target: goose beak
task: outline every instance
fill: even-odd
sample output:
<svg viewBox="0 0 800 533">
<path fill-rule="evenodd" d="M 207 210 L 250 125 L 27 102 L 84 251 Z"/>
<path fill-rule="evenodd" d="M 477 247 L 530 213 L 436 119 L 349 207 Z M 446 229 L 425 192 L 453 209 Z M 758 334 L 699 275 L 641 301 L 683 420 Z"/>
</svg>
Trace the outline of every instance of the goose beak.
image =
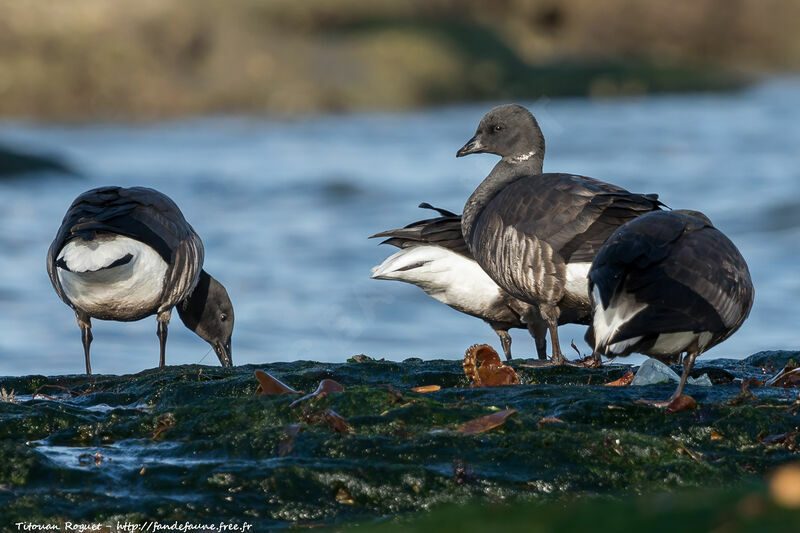
<svg viewBox="0 0 800 533">
<path fill-rule="evenodd" d="M 227 341 L 223 343 L 222 342 L 218 342 L 213 345 L 214 350 L 219 358 L 222 367 L 232 367 L 232 361 L 231 340 L 230 336 Z"/>
<path fill-rule="evenodd" d="M 482 153 L 485 149 L 478 138 L 477 133 L 457 152 L 456 157 L 462 157 L 471 154 L 478 153 Z"/>
</svg>

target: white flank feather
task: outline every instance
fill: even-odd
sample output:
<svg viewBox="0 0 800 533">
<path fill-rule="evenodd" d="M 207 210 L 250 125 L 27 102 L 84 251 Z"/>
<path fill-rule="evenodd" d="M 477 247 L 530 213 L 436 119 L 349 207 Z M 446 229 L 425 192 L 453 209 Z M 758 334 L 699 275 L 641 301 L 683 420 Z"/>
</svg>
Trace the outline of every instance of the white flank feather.
<svg viewBox="0 0 800 533">
<path fill-rule="evenodd" d="M 642 336 L 638 336 L 622 341 L 617 342 L 610 345 L 606 348 L 606 355 L 610 356 L 614 355 L 618 355 L 625 354 L 626 350 L 630 347 L 634 345 L 642 339 Z"/>
<path fill-rule="evenodd" d="M 624 293 L 615 295 L 610 302 L 608 308 L 603 308 L 599 290 L 595 285 L 594 290 L 594 310 L 593 325 L 595 336 L 595 344 L 598 350 L 610 349 L 609 344 L 618 331 L 637 314 L 646 308 L 646 304 L 635 301 L 634 296 Z M 623 343 L 614 343 L 621 347 Z"/>
<path fill-rule="evenodd" d="M 574 298 L 580 301 L 587 302 L 589 297 L 588 280 L 588 273 L 591 267 L 591 263 L 586 262 L 580 263 L 568 263 L 566 266 L 566 277 L 565 290 Z"/>
<path fill-rule="evenodd" d="M 70 240 L 61 250 L 57 259 L 63 259 L 69 270 L 58 268 L 57 273 L 65 294 L 74 305 L 90 313 L 113 313 L 113 309 L 145 309 L 157 305 L 160 299 L 168 266 L 158 253 L 149 246 L 139 241 L 119 235 L 101 235 L 90 241 L 78 238 Z M 129 254 L 133 257 L 130 261 L 112 268 L 107 267 Z"/>
<path fill-rule="evenodd" d="M 682 332 L 666 333 L 660 334 L 656 340 L 653 347 L 647 352 L 655 355 L 668 355 L 685 352 L 696 340 L 701 353 L 703 352 L 713 336 L 710 332 L 702 332 L 698 333 L 687 331 Z"/>
<path fill-rule="evenodd" d="M 474 315 L 480 315 L 502 298 L 501 289 L 483 270 L 475 261 L 441 247 L 424 245 L 403 249 L 390 256 L 379 265 L 372 268 L 372 279 L 396 280 L 410 283 L 419 287 L 432 297 L 459 311 Z"/>
</svg>

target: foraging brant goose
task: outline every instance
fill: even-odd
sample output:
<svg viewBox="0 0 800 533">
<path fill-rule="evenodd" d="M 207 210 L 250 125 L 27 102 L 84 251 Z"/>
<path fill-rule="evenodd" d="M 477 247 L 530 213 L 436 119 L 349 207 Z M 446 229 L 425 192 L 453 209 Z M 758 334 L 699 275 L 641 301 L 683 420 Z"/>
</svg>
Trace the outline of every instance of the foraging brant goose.
<svg viewBox="0 0 800 533">
<path fill-rule="evenodd" d="M 511 338 L 507 330 L 513 328 L 528 329 L 535 342 L 538 359 L 546 360 L 546 324 L 539 314 L 538 309 L 507 294 L 484 272 L 471 255 L 463 238 L 461 227 L 461 216 L 423 202 L 419 207 L 437 211 L 441 216 L 414 222 L 402 228 L 383 231 L 369 238 L 390 237 L 380 243 L 393 245 L 401 249 L 370 270 L 372 279 L 397 280 L 417 285 L 430 296 L 458 311 L 481 319 L 488 323 L 499 337 L 507 360 L 511 360 Z M 559 316 L 559 324 L 570 323 L 590 324 L 589 311 L 568 310 Z"/>
<path fill-rule="evenodd" d="M 682 379 L 667 404 L 679 396 L 697 356 L 726 339 L 736 331 L 748 316 L 754 297 L 754 290 L 746 262 L 734 244 L 700 212 L 683 210 L 654 212 L 642 216 L 618 228 L 599 250 L 589 271 L 589 285 L 594 313 L 592 326 L 587 334 L 587 340 L 599 352 L 611 357 L 626 356 L 634 352 L 645 354 L 668 364 L 678 364 L 684 351 Z"/>
<path fill-rule="evenodd" d="M 59 297 L 75 311 L 82 336 L 87 374 L 91 374 L 90 358 L 91 318 L 121 321 L 136 321 L 156 313 L 160 346 L 160 367 L 164 367 L 167 329 L 173 307 L 177 308 L 179 315 L 186 327 L 211 344 L 223 366 L 231 366 L 231 338 L 234 321 L 233 308 L 225 287 L 202 269 L 204 254 L 202 242 L 174 202 L 165 195 L 153 189 L 141 187 L 125 188 L 111 186 L 93 189 L 78 196 L 68 210 L 47 255 L 47 269 L 52 284 Z"/>
<path fill-rule="evenodd" d="M 594 255 L 606 239 L 617 227 L 645 213 L 661 208 L 657 196 L 636 194 L 619 187 L 592 178 L 562 173 L 541 173 L 546 145 L 536 119 L 526 108 L 516 105 L 504 105 L 492 109 L 482 118 L 475 134 L 457 153 L 457 157 L 478 153 L 490 153 L 501 156 L 501 160 L 467 200 L 462 217 L 462 232 L 472 256 L 497 284 L 512 296 L 536 306 L 547 324 L 551 337 L 554 365 L 567 363 L 560 349 L 557 331 L 559 313 L 564 310 L 590 311 L 587 274 Z"/>
</svg>

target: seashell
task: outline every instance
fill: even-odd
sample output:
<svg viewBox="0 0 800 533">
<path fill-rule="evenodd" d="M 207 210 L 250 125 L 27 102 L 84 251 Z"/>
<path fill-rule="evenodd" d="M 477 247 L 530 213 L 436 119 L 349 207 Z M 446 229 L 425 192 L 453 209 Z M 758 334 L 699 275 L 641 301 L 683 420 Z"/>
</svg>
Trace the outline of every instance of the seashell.
<svg viewBox="0 0 800 533">
<path fill-rule="evenodd" d="M 519 379 L 517 374 L 514 369 L 504 364 L 497 353 L 491 346 L 483 344 L 484 345 L 474 345 L 467 349 L 463 362 L 463 366 L 466 376 L 472 381 L 474 385 L 479 387 L 496 386 L 519 384 Z"/>
</svg>

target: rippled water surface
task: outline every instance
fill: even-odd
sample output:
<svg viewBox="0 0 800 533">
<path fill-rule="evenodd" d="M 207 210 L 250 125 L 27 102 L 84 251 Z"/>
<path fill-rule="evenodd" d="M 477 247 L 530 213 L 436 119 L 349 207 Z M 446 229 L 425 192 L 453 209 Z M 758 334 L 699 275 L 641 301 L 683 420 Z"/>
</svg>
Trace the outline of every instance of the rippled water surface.
<svg viewBox="0 0 800 533">
<path fill-rule="evenodd" d="M 490 328 L 433 300 L 411 285 L 369 279 L 369 269 L 393 252 L 366 236 L 427 216 L 415 206 L 423 200 L 456 212 L 496 161 L 495 156 L 481 155 L 456 160 L 455 151 L 471 136 L 488 103 L 399 114 L 330 115 L 292 120 L 263 118 L 213 117 L 149 124 L 48 125 L 11 122 L 0 123 L 0 143 L 63 154 L 81 176 L 32 175 L 0 182 L 0 375 L 77 373 L 83 370 L 80 336 L 72 311 L 58 300 L 46 275 L 44 257 L 66 209 L 76 195 L 92 187 L 109 184 L 152 186 L 173 197 L 205 242 L 206 269 L 226 285 L 235 305 L 234 362 L 238 364 L 302 359 L 341 361 L 358 352 L 386 359 L 460 357 L 467 346 L 480 341 L 500 345 Z M 666 96 L 602 101 L 570 99 L 527 102 L 540 121 L 549 145 L 544 170 L 573 172 L 604 179 L 639 192 L 657 192 L 669 207 L 701 209 L 737 244 L 749 263 L 758 295 L 750 318 L 733 338 L 709 352 L 709 357 L 741 357 L 766 348 L 797 348 L 796 330 L 800 327 L 800 115 L 800 81 L 784 79 L 735 94 Z M 93 370 L 99 373 L 135 372 L 158 363 L 155 318 L 129 324 L 94 321 Z M 167 363 L 217 363 L 207 344 L 185 329 L 176 316 L 169 331 Z M 535 352 L 526 332 L 513 332 L 515 356 Z M 566 348 L 572 338 L 586 352 L 582 327 L 565 327 L 561 337 Z"/>
</svg>

